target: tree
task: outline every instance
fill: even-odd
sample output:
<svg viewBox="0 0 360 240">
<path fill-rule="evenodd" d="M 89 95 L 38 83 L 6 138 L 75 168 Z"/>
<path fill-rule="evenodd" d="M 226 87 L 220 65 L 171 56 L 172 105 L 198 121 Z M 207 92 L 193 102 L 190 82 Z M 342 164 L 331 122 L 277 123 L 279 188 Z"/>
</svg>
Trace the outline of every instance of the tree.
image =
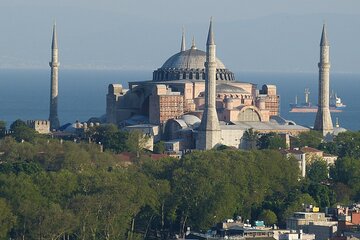
<svg viewBox="0 0 360 240">
<path fill-rule="evenodd" d="M 352 132 L 346 131 L 348 132 L 339 133 L 339 135 L 335 137 L 334 141 L 337 146 L 337 155 L 342 158 L 343 157 L 351 157 L 355 158 L 360 159 L 360 132 Z"/>
<path fill-rule="evenodd" d="M 293 199 L 290 201 L 288 201 L 288 205 L 282 215 L 282 219 L 284 220 L 293 215 L 294 212 L 300 211 L 304 211 L 304 206 L 310 204 L 315 205 L 317 204 L 313 197 L 311 196 L 307 193 L 303 193 L 301 194 L 297 194 L 294 199 Z"/>
<path fill-rule="evenodd" d="M 257 144 L 260 149 L 282 149 L 286 148 L 286 144 L 285 139 L 284 139 L 279 135 L 275 133 L 270 133 L 262 135 L 258 140 L 258 142 Z"/>
<path fill-rule="evenodd" d="M 131 130 L 128 135 L 128 139 L 126 141 L 126 145 L 128 150 L 131 152 L 136 154 L 137 158 L 139 158 L 141 153 L 146 146 L 149 140 L 149 137 L 145 135 L 142 131 L 138 130 Z"/>
<path fill-rule="evenodd" d="M 335 205 L 336 197 L 334 191 L 328 186 L 322 184 L 316 183 L 310 183 L 307 189 L 307 191 L 319 205 L 322 208 L 331 207 L 334 203 Z"/>
<path fill-rule="evenodd" d="M 118 153 L 122 152 L 126 150 L 126 140 L 128 137 L 128 133 L 124 131 L 120 131 L 114 124 L 106 124 L 98 126 L 89 129 L 89 130 L 86 135 L 94 142 L 96 143 L 100 143 L 103 145 L 105 150 L 109 150 Z"/>
<path fill-rule="evenodd" d="M 321 159 L 315 159 L 307 168 L 307 177 L 308 177 L 310 181 L 314 182 L 319 183 L 323 182 L 328 179 L 329 173 L 328 166 L 325 160 Z"/>
<path fill-rule="evenodd" d="M 255 132 L 253 128 L 250 128 L 244 132 L 244 136 L 243 137 L 246 142 L 247 148 L 250 149 L 255 149 L 256 147 L 257 142 L 259 135 L 258 137 L 258 133 L 256 130 Z"/>
<path fill-rule="evenodd" d="M 10 126 L 10 130 L 12 131 L 15 131 L 17 128 L 22 127 L 26 127 L 26 123 L 20 119 L 15 120 Z"/>
<path fill-rule="evenodd" d="M 163 154 L 165 151 L 165 143 L 162 141 L 160 141 L 155 144 L 154 145 L 154 152 L 158 154 Z"/>
<path fill-rule="evenodd" d="M 12 132 L 12 136 L 19 142 L 23 140 L 26 141 L 31 142 L 35 139 L 36 135 L 36 131 L 33 129 L 27 126 L 22 120 L 18 119 L 11 124 L 10 129 Z"/>
<path fill-rule="evenodd" d="M 321 143 L 322 143 L 323 139 L 322 132 L 312 130 L 308 132 L 304 132 L 300 133 L 294 143 L 294 147 L 298 147 L 299 148 L 307 146 L 315 148 L 318 148 Z"/>
<path fill-rule="evenodd" d="M 0 238 L 3 239 L 7 239 L 7 237 L 10 231 L 15 224 L 16 220 L 16 218 L 13 214 L 11 210 L 11 208 L 3 198 L 0 198 Z"/>
<path fill-rule="evenodd" d="M 271 226 L 272 225 L 277 224 L 277 218 L 276 214 L 272 211 L 268 209 L 264 209 L 258 217 L 258 221 L 259 220 L 265 221 L 264 222 L 267 226 Z"/>
<path fill-rule="evenodd" d="M 353 199 L 352 189 L 347 185 L 340 182 L 336 183 L 335 183 L 333 187 L 332 187 L 335 193 L 336 197 L 336 202 L 345 205 L 349 205 L 351 202 L 352 197 Z"/>
</svg>

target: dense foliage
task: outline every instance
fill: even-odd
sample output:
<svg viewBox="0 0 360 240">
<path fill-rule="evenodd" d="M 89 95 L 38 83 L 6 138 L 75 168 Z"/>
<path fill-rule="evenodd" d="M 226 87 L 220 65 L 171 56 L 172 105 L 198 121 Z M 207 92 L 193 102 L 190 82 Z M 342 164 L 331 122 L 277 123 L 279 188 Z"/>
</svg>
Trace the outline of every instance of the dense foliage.
<svg viewBox="0 0 360 240">
<path fill-rule="evenodd" d="M 319 205 L 322 209 L 338 203 L 346 203 L 360 200 L 360 133 L 342 133 L 331 143 L 319 143 L 319 147 L 330 153 L 339 154 L 340 158 L 330 170 L 322 162 L 313 162 L 308 168 L 308 177 L 304 179 L 299 178 L 298 162 L 294 159 L 284 157 L 276 150 L 269 149 L 244 151 L 223 147 L 216 150 L 202 152 L 194 151 L 181 159 L 167 158 L 153 160 L 138 154 L 141 147 L 133 142 L 139 140 L 139 134 L 129 135 L 110 125 L 97 128 L 83 138 L 90 138 L 105 145 L 106 152 L 101 152 L 98 144 L 78 143 L 41 138 L 35 134 L 28 142 L 21 138 L 5 137 L 0 140 L 0 238 L 31 239 L 167 239 L 175 233 L 182 234 L 188 225 L 195 230 L 206 230 L 217 222 L 238 216 L 251 221 L 262 220 L 268 225 L 275 224 L 284 226 L 285 219 L 295 211 L 301 210 L 304 203 Z M 264 141 L 263 148 L 279 148 L 279 138 L 275 135 L 269 135 Z M 136 159 L 131 165 L 124 164 L 122 156 L 115 154 L 126 150 L 132 150 Z M 250 148 L 256 148 L 256 133 L 249 131 L 248 136 Z M 14 125 L 14 130 L 24 127 L 21 123 Z M 162 152 L 162 142 L 157 151 Z M 305 143 L 300 136 L 299 142 Z"/>
<path fill-rule="evenodd" d="M 100 152 L 98 145 L 67 142 L 61 143 L 56 140 L 36 139 L 36 143 L 18 142 L 13 138 L 7 137 L 0 141 L 0 199 L 1 225 L 0 234 L 9 235 L 14 239 L 58 239 L 64 236 L 74 239 L 121 239 L 146 235 L 167 238 L 170 234 L 182 232 L 185 226 L 191 226 L 195 229 L 206 229 L 216 222 L 239 215 L 249 219 L 256 219 L 264 207 L 276 213 L 280 223 L 284 220 L 285 213 L 299 194 L 298 168 L 292 159 L 285 159 L 278 152 L 268 151 L 241 151 L 228 149 L 221 151 L 194 152 L 181 159 L 167 158 L 155 161 L 144 157 L 129 167 L 122 166 L 120 157 L 110 152 Z"/>
</svg>

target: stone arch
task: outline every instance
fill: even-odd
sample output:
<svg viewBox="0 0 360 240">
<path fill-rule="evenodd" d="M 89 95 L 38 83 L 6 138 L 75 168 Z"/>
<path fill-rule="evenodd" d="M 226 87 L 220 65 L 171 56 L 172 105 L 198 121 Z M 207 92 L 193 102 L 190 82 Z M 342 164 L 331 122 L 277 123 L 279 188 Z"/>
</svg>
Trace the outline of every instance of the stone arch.
<svg viewBox="0 0 360 240">
<path fill-rule="evenodd" d="M 243 107 L 240 111 L 237 117 L 237 120 L 240 121 L 260 122 L 262 121 L 262 116 L 259 110 L 255 107 L 251 106 L 246 106 L 248 107 Z"/>
</svg>

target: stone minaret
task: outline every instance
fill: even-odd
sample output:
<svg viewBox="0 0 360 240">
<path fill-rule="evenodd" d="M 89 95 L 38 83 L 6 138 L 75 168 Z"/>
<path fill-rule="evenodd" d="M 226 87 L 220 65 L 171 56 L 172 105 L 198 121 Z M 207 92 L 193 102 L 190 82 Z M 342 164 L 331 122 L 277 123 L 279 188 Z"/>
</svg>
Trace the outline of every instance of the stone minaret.
<svg viewBox="0 0 360 240">
<path fill-rule="evenodd" d="M 186 50 L 185 35 L 185 31 L 183 26 L 182 33 L 182 37 L 181 46 L 181 50 L 180 51 L 182 52 Z"/>
<path fill-rule="evenodd" d="M 214 40 L 214 36 L 212 26 L 212 19 L 210 23 L 207 41 L 205 69 L 206 73 L 205 86 L 205 107 L 202 118 L 201 123 L 199 127 L 196 148 L 202 150 L 207 150 L 211 149 L 220 142 L 221 134 L 216 108 L 216 46 Z"/>
<path fill-rule="evenodd" d="M 53 27 L 52 48 L 52 55 L 51 62 L 49 62 L 49 64 L 51 68 L 51 76 L 50 97 L 50 116 L 49 114 L 50 128 L 52 130 L 57 129 L 61 126 L 60 125 L 58 117 L 58 69 L 59 65 L 58 58 L 57 34 L 56 29 L 56 25 L 55 23 Z"/>
<path fill-rule="evenodd" d="M 320 45 L 320 61 L 318 65 L 319 69 L 319 80 L 318 109 L 314 126 L 314 130 L 322 131 L 324 136 L 328 134 L 333 132 L 333 125 L 330 113 L 329 104 L 329 72 L 330 68 L 329 53 L 329 45 L 327 37 L 326 27 L 324 23 Z"/>
</svg>

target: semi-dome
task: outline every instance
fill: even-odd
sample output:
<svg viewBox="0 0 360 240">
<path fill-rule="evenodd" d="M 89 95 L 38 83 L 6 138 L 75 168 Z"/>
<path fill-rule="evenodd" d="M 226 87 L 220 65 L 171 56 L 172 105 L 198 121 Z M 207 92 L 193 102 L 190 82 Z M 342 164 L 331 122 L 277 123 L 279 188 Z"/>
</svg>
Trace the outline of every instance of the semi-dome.
<svg viewBox="0 0 360 240">
<path fill-rule="evenodd" d="M 191 48 L 187 50 L 183 49 L 179 52 L 170 57 L 162 66 L 153 72 L 153 80 L 156 81 L 188 80 L 205 80 L 205 72 L 206 52 L 203 51 L 196 48 L 194 41 Z M 216 58 L 217 67 L 216 72 L 216 80 L 230 81 L 234 81 L 235 77 L 233 73 L 226 68 L 222 61 Z"/>
<path fill-rule="evenodd" d="M 188 114 L 186 115 L 184 115 L 180 118 L 183 120 L 184 120 L 187 125 L 190 126 L 196 125 L 196 124 L 201 122 L 201 119 L 196 116 Z"/>
</svg>

